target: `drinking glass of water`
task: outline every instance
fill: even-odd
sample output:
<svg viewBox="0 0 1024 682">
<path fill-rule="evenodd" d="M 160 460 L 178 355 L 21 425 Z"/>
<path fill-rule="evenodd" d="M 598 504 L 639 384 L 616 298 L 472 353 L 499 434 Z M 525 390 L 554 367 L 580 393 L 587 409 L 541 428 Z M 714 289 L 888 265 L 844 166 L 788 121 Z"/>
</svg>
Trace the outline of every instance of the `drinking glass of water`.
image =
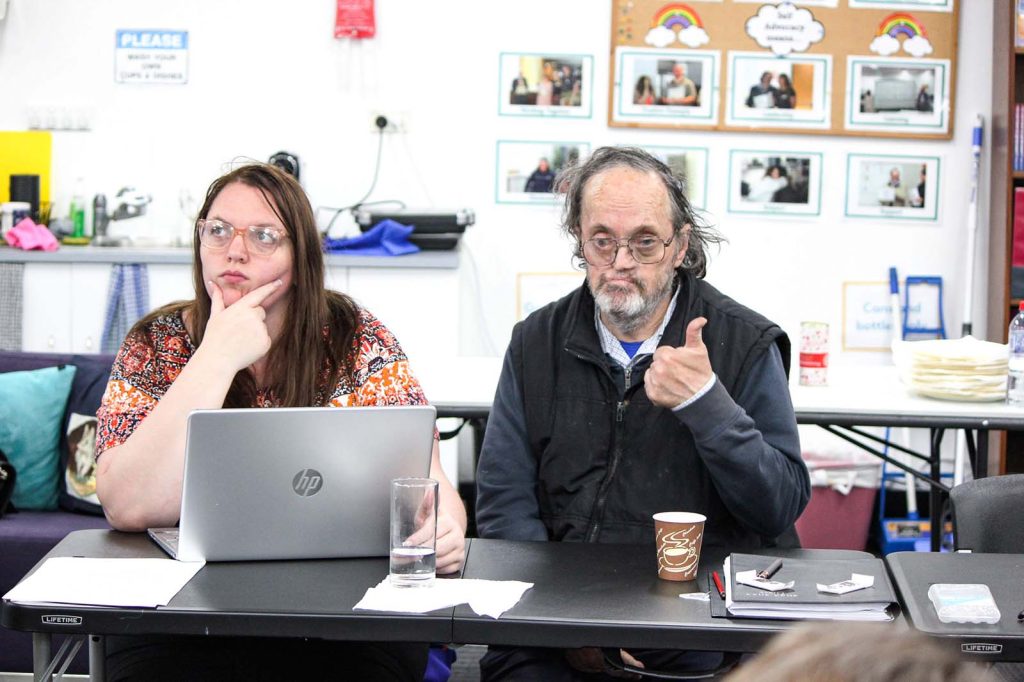
<svg viewBox="0 0 1024 682">
<path fill-rule="evenodd" d="M 434 582 L 436 562 L 436 524 L 438 505 L 438 481 L 427 478 L 400 478 L 391 481 L 390 536 L 390 583 L 399 587 L 431 586 Z"/>
</svg>

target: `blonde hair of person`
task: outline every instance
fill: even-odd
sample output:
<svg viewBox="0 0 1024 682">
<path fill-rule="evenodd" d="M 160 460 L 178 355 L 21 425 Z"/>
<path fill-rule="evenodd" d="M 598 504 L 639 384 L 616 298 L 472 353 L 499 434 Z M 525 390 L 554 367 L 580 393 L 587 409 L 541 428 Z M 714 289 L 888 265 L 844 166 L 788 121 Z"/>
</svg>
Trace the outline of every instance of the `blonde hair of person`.
<svg viewBox="0 0 1024 682">
<path fill-rule="evenodd" d="M 982 666 L 963 660 L 915 631 L 897 629 L 892 623 L 876 623 L 807 622 L 776 637 L 754 659 L 738 668 L 726 678 L 727 682 L 995 682 Z"/>
</svg>

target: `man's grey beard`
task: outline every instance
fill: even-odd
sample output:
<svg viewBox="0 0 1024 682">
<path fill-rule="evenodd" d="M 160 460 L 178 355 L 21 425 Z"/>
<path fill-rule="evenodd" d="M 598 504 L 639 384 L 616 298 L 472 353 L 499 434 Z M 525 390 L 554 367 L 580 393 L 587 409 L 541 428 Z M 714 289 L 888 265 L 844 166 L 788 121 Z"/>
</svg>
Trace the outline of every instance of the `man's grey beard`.
<svg viewBox="0 0 1024 682">
<path fill-rule="evenodd" d="M 646 325 L 660 304 L 671 295 L 674 284 L 674 271 L 669 270 L 661 282 L 655 282 L 656 288 L 652 291 L 647 291 L 641 282 L 635 279 L 633 281 L 637 288 L 637 292 L 630 292 L 624 300 L 616 301 L 616 297 L 608 291 L 608 284 L 601 286 L 598 291 L 592 291 L 597 306 L 605 320 L 609 322 L 621 332 L 630 335 Z"/>
</svg>

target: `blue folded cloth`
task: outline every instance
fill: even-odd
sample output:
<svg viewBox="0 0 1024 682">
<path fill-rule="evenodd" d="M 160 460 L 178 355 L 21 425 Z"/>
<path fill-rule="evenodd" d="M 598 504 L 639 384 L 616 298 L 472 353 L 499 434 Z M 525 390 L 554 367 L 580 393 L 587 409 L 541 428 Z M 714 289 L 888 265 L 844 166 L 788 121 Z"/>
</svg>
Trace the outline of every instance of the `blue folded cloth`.
<svg viewBox="0 0 1024 682">
<path fill-rule="evenodd" d="M 360 235 L 349 238 L 335 239 L 325 238 L 324 243 L 325 251 L 349 253 L 356 255 L 381 256 L 396 256 L 420 252 L 420 248 L 408 241 L 408 236 L 413 232 L 414 226 L 410 225 L 403 225 L 391 219 L 385 219 L 378 223 L 368 231 Z"/>
<path fill-rule="evenodd" d="M 149 299 L 148 269 L 145 263 L 116 263 L 111 266 L 111 273 L 109 283 L 107 307 L 101 341 L 101 353 L 113 353 L 117 352 L 131 327 L 150 310 Z"/>
</svg>

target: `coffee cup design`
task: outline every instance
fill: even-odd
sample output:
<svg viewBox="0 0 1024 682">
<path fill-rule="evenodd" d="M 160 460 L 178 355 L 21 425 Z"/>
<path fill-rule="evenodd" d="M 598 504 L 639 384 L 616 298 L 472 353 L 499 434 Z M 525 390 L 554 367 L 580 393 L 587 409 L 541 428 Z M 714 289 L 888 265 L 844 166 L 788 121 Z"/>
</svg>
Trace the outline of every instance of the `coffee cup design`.
<svg viewBox="0 0 1024 682">
<path fill-rule="evenodd" d="M 692 580 L 696 578 L 702 540 L 705 517 L 701 515 L 682 512 L 670 512 L 655 515 L 658 570 L 659 577 L 670 580 L 681 581 Z"/>
</svg>

